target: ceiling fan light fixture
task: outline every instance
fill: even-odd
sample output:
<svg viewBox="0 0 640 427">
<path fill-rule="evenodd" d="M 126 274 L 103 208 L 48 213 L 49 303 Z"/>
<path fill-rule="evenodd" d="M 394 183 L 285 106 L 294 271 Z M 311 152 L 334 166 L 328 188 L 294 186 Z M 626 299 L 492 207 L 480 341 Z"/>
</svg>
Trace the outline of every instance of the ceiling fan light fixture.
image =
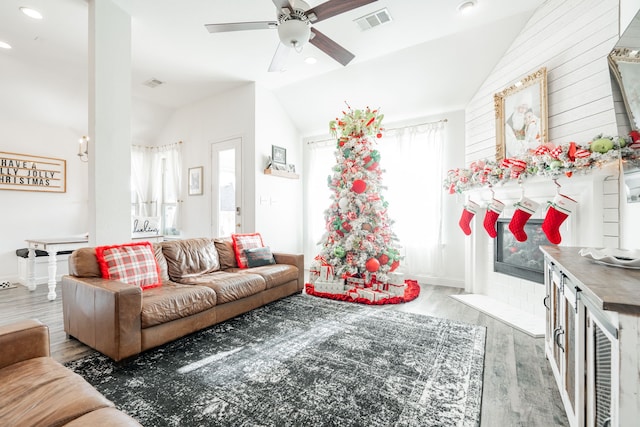
<svg viewBox="0 0 640 427">
<path fill-rule="evenodd" d="M 281 42 L 286 46 L 295 48 L 297 51 L 301 51 L 303 46 L 308 42 L 311 33 L 309 24 L 307 22 L 295 19 L 292 19 L 281 22 L 278 26 L 278 32 Z"/>
</svg>

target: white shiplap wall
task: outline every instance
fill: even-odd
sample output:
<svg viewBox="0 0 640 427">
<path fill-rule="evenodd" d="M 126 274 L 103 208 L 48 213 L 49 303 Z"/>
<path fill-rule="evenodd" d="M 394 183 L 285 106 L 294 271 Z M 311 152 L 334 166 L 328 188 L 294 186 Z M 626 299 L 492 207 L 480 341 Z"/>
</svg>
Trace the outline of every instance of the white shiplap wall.
<svg viewBox="0 0 640 427">
<path fill-rule="evenodd" d="M 494 105 L 494 94 L 512 85 L 517 81 L 543 67 L 547 68 L 548 140 L 555 143 L 575 142 L 585 144 L 598 134 L 617 135 L 616 110 L 612 89 L 607 56 L 618 40 L 619 34 L 619 5 L 617 0 L 548 0 L 536 10 L 523 29 L 467 106 L 465 128 L 465 165 L 477 160 L 495 158 L 496 124 Z M 602 217 L 602 227 L 598 226 L 598 236 L 592 236 L 604 245 L 618 248 L 619 236 L 619 189 L 618 176 L 606 179 L 601 189 L 602 211 L 594 214 Z M 522 294 L 512 287 L 500 287 L 496 280 L 489 280 L 479 289 L 466 289 L 475 292 L 479 291 L 489 296 L 502 295 L 502 299 L 513 299 L 514 305 L 526 309 L 527 305 Z M 577 215 L 593 215 L 592 206 L 579 205 Z M 528 282 L 525 287 L 533 292 L 538 285 Z M 467 266 L 476 265 L 478 260 L 469 260 Z M 502 291 L 506 288 L 515 290 L 506 294 Z M 472 246 L 467 245 L 467 257 Z"/>
<path fill-rule="evenodd" d="M 542 67 L 547 67 L 549 141 L 557 143 L 575 141 L 579 143 L 586 143 L 599 133 L 615 134 L 617 130 L 609 71 L 606 57 L 618 39 L 618 2 L 614 0 L 549 0 L 538 9 L 473 98 L 467 108 L 465 165 L 479 159 L 495 157 L 496 128 L 493 95 Z"/>
</svg>

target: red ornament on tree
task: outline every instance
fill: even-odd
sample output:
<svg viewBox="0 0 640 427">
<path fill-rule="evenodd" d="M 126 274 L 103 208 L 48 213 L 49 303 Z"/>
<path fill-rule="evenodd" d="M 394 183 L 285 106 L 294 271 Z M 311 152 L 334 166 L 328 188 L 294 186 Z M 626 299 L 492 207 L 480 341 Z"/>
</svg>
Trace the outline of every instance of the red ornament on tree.
<svg viewBox="0 0 640 427">
<path fill-rule="evenodd" d="M 365 266 L 367 270 L 367 271 L 372 272 L 372 273 L 377 271 L 380 267 L 380 262 L 375 258 L 371 258 L 366 262 Z"/>
<path fill-rule="evenodd" d="M 399 266 L 400 264 L 401 263 L 397 260 L 393 262 L 390 268 L 391 273 L 392 272 L 396 270 Z"/>
<path fill-rule="evenodd" d="M 358 179 L 353 181 L 352 188 L 351 188 L 355 193 L 359 194 L 363 193 L 366 189 L 366 182 L 360 179 Z"/>
<path fill-rule="evenodd" d="M 381 265 L 384 265 L 388 263 L 389 262 L 389 258 L 386 254 L 382 254 L 378 259 Z"/>
</svg>

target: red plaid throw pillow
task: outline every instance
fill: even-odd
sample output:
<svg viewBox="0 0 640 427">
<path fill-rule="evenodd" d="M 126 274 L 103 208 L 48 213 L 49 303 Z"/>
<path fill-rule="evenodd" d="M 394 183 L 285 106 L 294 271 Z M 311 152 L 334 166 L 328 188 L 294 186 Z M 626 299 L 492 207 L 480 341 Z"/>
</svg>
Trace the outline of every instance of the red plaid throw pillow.
<svg viewBox="0 0 640 427">
<path fill-rule="evenodd" d="M 96 247 L 96 254 L 102 275 L 105 278 L 120 281 L 146 289 L 161 286 L 160 273 L 158 264 L 155 258 L 152 246 L 150 242 L 142 242 L 119 245 Z"/>
<path fill-rule="evenodd" d="M 264 246 L 260 233 L 252 233 L 248 234 L 232 234 L 233 245 L 237 262 L 239 268 L 248 268 L 247 258 L 244 251 L 247 249 L 259 248 Z"/>
</svg>

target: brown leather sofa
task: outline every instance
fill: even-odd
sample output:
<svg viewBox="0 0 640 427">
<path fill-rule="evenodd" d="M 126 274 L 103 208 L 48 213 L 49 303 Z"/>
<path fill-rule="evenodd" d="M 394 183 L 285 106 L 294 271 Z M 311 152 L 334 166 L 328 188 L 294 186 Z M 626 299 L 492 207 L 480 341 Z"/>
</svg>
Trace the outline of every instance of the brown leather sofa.
<svg viewBox="0 0 640 427">
<path fill-rule="evenodd" d="M 141 426 L 134 419 L 115 408 L 113 403 L 107 399 L 82 378 L 50 357 L 49 331 L 47 326 L 36 320 L 26 320 L 0 327 L 0 425 L 5 426 L 122 426 Z"/>
<path fill-rule="evenodd" d="M 273 301 L 302 291 L 304 284 L 303 255 L 273 253 L 276 264 L 244 269 L 237 268 L 231 241 L 222 239 L 198 238 L 163 242 L 154 246 L 156 259 L 160 267 L 162 286 L 142 291 L 139 287 L 101 278 L 94 247 L 75 250 L 69 259 L 69 275 L 62 278 L 62 299 L 65 332 L 69 335 L 117 361 L 231 318 Z"/>
</svg>

